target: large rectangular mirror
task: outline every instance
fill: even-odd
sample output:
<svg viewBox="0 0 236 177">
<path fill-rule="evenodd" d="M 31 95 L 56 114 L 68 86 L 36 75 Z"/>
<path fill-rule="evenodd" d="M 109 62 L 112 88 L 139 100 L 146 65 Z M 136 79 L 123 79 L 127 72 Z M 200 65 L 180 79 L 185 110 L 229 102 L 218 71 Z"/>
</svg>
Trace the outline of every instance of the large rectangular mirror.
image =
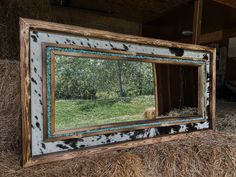
<svg viewBox="0 0 236 177">
<path fill-rule="evenodd" d="M 80 27 L 20 18 L 21 62 L 21 90 L 23 162 L 24 166 L 28 166 L 41 163 L 72 158 L 82 155 L 89 155 L 96 153 L 151 144 L 162 141 L 186 136 L 186 133 L 203 130 L 215 129 L 215 50 L 205 47 L 147 38 L 120 34 Z"/>
<path fill-rule="evenodd" d="M 54 84 L 53 92 L 54 96 L 53 116 L 51 125 L 52 125 L 54 132 L 70 132 L 106 126 L 115 126 L 121 123 L 130 122 L 134 123 L 143 120 L 149 120 L 172 117 L 186 117 L 201 116 L 201 88 L 202 86 L 201 81 L 198 81 L 201 74 L 201 67 L 196 66 L 169 64 L 163 64 L 148 62 L 136 61 L 93 58 L 81 57 L 69 55 L 59 55 L 54 55 L 52 64 Z"/>
</svg>

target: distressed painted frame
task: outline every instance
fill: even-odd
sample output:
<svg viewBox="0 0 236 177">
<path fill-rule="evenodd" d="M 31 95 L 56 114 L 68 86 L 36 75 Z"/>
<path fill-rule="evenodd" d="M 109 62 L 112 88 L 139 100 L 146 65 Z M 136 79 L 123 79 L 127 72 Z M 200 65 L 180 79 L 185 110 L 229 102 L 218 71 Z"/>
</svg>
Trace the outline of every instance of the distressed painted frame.
<svg viewBox="0 0 236 177">
<path fill-rule="evenodd" d="M 27 166 L 59 160 L 63 160 L 79 156 L 119 149 L 154 143 L 167 140 L 183 138 L 191 134 L 196 135 L 203 134 L 202 131 L 196 132 L 192 132 L 197 130 L 215 130 L 215 50 L 207 47 L 146 38 L 84 28 L 73 26 L 20 18 L 20 41 L 21 49 L 20 53 L 21 61 L 21 76 L 22 122 L 23 160 L 23 166 Z M 204 120 L 196 120 L 193 118 L 189 121 L 185 122 L 180 118 L 169 118 L 163 122 L 150 120 L 141 123 L 152 123 L 154 126 L 140 126 L 139 129 L 125 129 L 107 132 L 101 135 L 95 134 L 91 134 L 85 137 L 76 135 L 65 139 L 55 139 L 48 143 L 43 134 L 45 128 L 43 107 L 45 99 L 41 99 L 44 87 L 42 85 L 43 81 L 42 62 L 43 51 L 41 46 L 46 43 L 52 43 L 51 46 L 58 44 L 73 47 L 77 45 L 84 47 L 96 48 L 109 50 L 113 49 L 122 53 L 124 50 L 139 55 L 143 53 L 150 57 L 156 56 L 158 58 L 165 57 L 164 63 L 168 63 L 167 59 L 172 61 L 177 60 L 186 60 L 190 59 L 194 60 L 198 59 L 205 62 L 200 68 L 206 72 L 206 78 L 204 107 L 202 111 L 207 113 L 203 116 Z M 179 56 L 174 52 L 176 50 L 183 50 L 183 55 Z M 166 121 L 173 121 L 166 125 Z"/>
<path fill-rule="evenodd" d="M 202 82 L 202 78 L 206 78 L 206 74 L 204 71 L 204 59 L 185 58 L 180 60 L 175 60 L 175 57 L 171 58 L 166 58 L 166 56 L 162 56 L 148 55 L 147 56 L 135 53 L 114 50 L 94 49 L 87 47 L 74 46 L 62 44 L 51 44 L 43 43 L 42 51 L 43 55 L 43 91 L 43 100 L 44 113 L 45 117 L 47 117 L 44 121 L 44 140 L 48 142 L 58 140 L 62 140 L 72 138 L 79 138 L 84 137 L 104 134 L 111 133 L 128 130 L 137 130 L 145 128 L 152 128 L 158 126 L 167 125 L 176 125 L 184 123 L 192 123 L 202 121 L 207 121 L 201 110 L 205 110 L 203 106 L 204 98 L 203 91 L 205 86 Z M 187 65 L 194 66 L 198 67 L 198 71 L 200 76 L 198 79 L 199 83 L 198 85 L 199 89 L 198 95 L 199 99 L 198 108 L 199 115 L 194 116 L 163 118 L 160 120 L 156 119 L 152 120 L 143 120 L 128 122 L 119 123 L 115 123 L 103 125 L 92 126 L 83 128 L 55 131 L 55 104 L 54 91 L 55 79 L 54 72 L 55 56 L 60 55 L 66 56 L 88 58 L 111 60 L 139 61 L 155 64 L 162 63 L 167 63 Z M 50 95 L 50 100 L 46 97 Z M 50 116 L 47 115 L 49 111 Z M 155 107 L 158 107 L 157 103 Z M 100 54 L 95 54 L 98 52 Z M 158 94 L 156 92 L 155 96 Z"/>
</svg>

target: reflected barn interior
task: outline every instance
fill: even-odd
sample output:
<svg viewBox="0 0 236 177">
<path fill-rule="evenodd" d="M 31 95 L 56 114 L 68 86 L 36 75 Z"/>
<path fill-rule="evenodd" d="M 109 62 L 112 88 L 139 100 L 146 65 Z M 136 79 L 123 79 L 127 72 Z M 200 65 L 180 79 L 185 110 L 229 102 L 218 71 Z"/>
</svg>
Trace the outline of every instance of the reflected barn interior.
<svg viewBox="0 0 236 177">
<path fill-rule="evenodd" d="M 56 131 L 61 130 L 87 127 L 92 126 L 131 121 L 142 120 L 146 118 L 155 118 L 155 110 L 154 87 L 152 63 L 147 63 L 134 61 L 112 60 L 93 59 L 85 58 L 80 58 L 65 56 L 55 56 L 55 96 L 56 100 L 55 107 L 55 124 Z M 145 114 L 143 112 L 148 109 Z"/>
<path fill-rule="evenodd" d="M 201 97 L 201 84 L 198 77 L 201 77 L 201 73 L 198 71 L 200 67 L 194 66 L 181 65 L 161 64 L 155 64 L 155 68 L 157 79 L 157 86 L 158 98 L 157 102 L 158 106 L 158 116 L 171 116 L 175 117 L 182 116 L 196 116 L 201 114 L 201 111 L 197 108 L 199 108 L 199 104 L 202 104 L 200 99 Z"/>
<path fill-rule="evenodd" d="M 188 66 L 165 64 L 150 63 L 138 61 L 112 60 L 85 58 L 57 55 L 56 54 L 55 59 L 55 127 L 56 131 L 62 130 L 84 128 L 93 126 L 97 126 L 109 124 L 152 119 L 170 117 L 190 116 L 199 115 L 198 104 L 198 67 L 194 66 Z"/>
</svg>

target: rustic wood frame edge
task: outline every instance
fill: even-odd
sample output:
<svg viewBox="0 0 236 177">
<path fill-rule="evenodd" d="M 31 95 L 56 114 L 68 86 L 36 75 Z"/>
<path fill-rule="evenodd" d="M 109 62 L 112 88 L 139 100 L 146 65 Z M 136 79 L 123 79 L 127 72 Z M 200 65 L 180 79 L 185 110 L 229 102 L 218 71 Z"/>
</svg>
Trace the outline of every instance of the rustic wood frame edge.
<svg viewBox="0 0 236 177">
<path fill-rule="evenodd" d="M 211 69 L 211 84 L 210 101 L 210 124 L 211 122 L 210 128 L 215 131 L 216 129 L 216 111 L 215 113 L 216 109 L 216 49 L 213 49 L 212 53 L 211 51 L 211 61 L 210 59 L 211 65 L 210 63 Z"/>
<path fill-rule="evenodd" d="M 123 149 L 129 147 L 129 148 L 138 146 L 143 145 L 153 144 L 158 142 L 162 142 L 177 139 L 182 139 L 190 136 L 199 136 L 203 135 L 203 132 L 201 131 L 190 133 L 178 134 L 176 135 L 159 137 L 128 142 L 119 143 L 115 145 L 108 145 L 101 147 L 96 147 L 91 149 L 73 152 L 67 152 L 55 154 L 48 155 L 40 157 L 32 157 L 31 150 L 31 138 L 30 103 L 30 75 L 29 70 L 30 66 L 29 59 L 29 35 L 30 29 L 40 29 L 48 31 L 64 33 L 78 35 L 103 39 L 108 39 L 116 41 L 120 41 L 134 43 L 164 47 L 184 48 L 185 49 L 200 51 L 208 51 L 211 55 L 211 91 L 210 120 L 211 124 L 210 128 L 211 130 L 205 130 L 205 135 L 210 134 L 208 133 L 215 129 L 215 84 L 216 78 L 215 74 L 216 70 L 216 49 L 211 48 L 197 45 L 179 43 L 177 42 L 171 42 L 167 41 L 129 35 L 119 34 L 120 33 L 106 32 L 104 35 L 104 31 L 91 29 L 69 25 L 65 25 L 43 21 L 24 18 L 19 18 L 20 28 L 20 58 L 21 80 L 21 96 L 22 118 L 22 154 L 23 152 L 22 161 L 23 167 L 26 167 L 34 165 L 60 160 L 65 160 L 80 156 L 88 155 L 93 154 L 99 152 L 107 152 L 111 150 Z"/>
<path fill-rule="evenodd" d="M 165 40 L 156 39 L 145 37 L 141 37 L 137 36 L 118 33 L 106 31 L 104 35 L 104 31 L 82 27 L 81 27 L 70 25 L 56 23 L 30 19 L 24 18 L 20 18 L 20 21 L 30 28 L 33 29 L 42 29 L 44 30 L 57 32 L 69 34 L 80 35 L 88 37 L 92 37 L 96 38 L 99 37 L 99 39 L 108 39 L 116 41 L 121 41 L 126 42 L 143 44 L 157 46 L 162 47 L 178 48 L 182 48 L 192 50 L 214 52 L 214 48 L 207 47 L 193 44 L 188 44 L 176 42 L 172 42 Z"/>
<path fill-rule="evenodd" d="M 25 165 L 24 163 L 24 167 L 29 167 L 35 165 L 43 164 L 53 162 L 60 160 L 67 160 L 78 157 L 84 157 L 90 155 L 94 155 L 98 153 L 106 153 L 111 151 L 127 149 L 128 148 L 132 148 L 140 146 L 152 145 L 157 143 L 161 143 L 174 140 L 183 140 L 189 138 L 197 138 L 206 136 L 212 134 L 214 134 L 213 130 L 207 129 L 209 130 L 202 130 L 194 132 L 182 133 L 174 135 L 169 136 L 165 136 L 165 135 L 153 138 L 142 139 L 140 140 L 136 140 L 129 142 L 125 142 L 117 143 L 116 145 L 112 145 L 112 144 L 85 149 L 80 151 L 61 152 L 30 158 Z"/>
</svg>

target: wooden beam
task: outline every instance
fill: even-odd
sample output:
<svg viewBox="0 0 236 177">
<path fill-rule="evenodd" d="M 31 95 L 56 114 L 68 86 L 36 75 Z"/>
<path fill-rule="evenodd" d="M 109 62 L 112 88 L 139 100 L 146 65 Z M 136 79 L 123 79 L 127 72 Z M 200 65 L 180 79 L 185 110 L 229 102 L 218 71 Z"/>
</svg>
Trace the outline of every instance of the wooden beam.
<svg viewBox="0 0 236 177">
<path fill-rule="evenodd" d="M 207 44 L 215 42 L 222 41 L 224 38 L 224 31 L 222 30 L 217 31 L 203 34 L 202 33 L 199 37 L 198 44 Z M 191 37 L 187 37 L 189 38 L 183 38 L 179 40 L 179 42 L 190 43 L 191 43 Z"/>
<path fill-rule="evenodd" d="M 192 43 L 197 44 L 198 44 L 200 33 L 201 35 L 201 24 L 202 14 L 202 10 L 203 0 L 195 0 L 194 8 L 194 12 L 193 27 L 193 34 Z"/>
<path fill-rule="evenodd" d="M 236 1 L 234 0 L 212 0 L 214 1 L 222 4 L 233 8 L 236 8 Z"/>
<path fill-rule="evenodd" d="M 197 43 L 201 44 L 205 44 L 215 42 L 224 40 L 223 39 L 223 30 L 218 30 L 220 31 L 210 32 L 212 33 L 207 33 L 200 35 L 199 40 L 199 42 Z"/>
</svg>

